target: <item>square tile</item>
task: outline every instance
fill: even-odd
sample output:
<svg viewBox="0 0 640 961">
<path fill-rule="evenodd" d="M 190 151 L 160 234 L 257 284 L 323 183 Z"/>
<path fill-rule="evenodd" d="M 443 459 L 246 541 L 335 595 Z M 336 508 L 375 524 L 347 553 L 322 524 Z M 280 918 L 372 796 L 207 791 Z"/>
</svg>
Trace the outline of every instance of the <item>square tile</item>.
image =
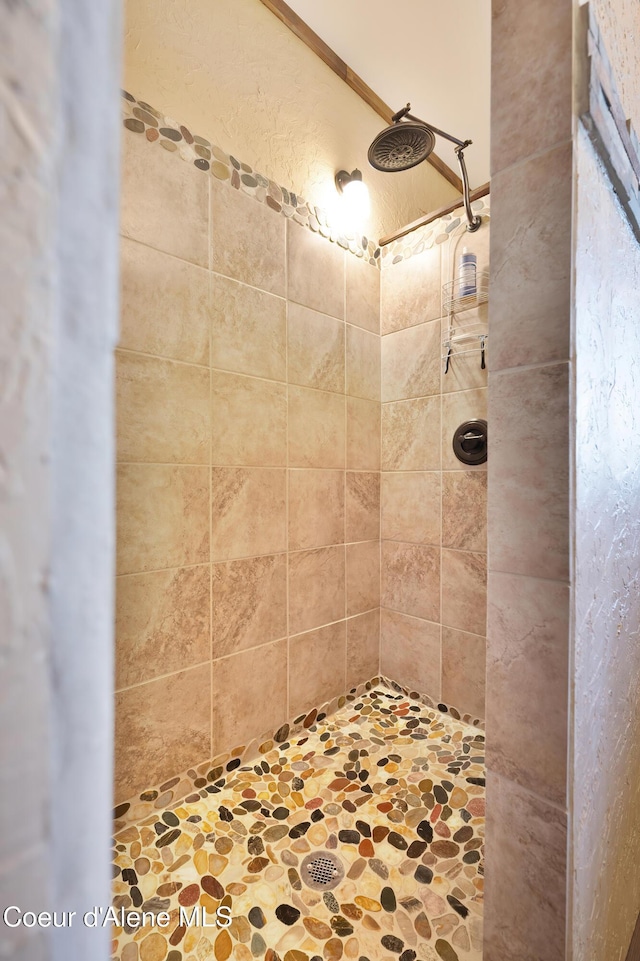
<svg viewBox="0 0 640 961">
<path fill-rule="evenodd" d="M 117 804 L 211 756 L 211 667 L 208 663 L 191 669 L 156 679 L 117 693 L 115 701 L 115 799 Z"/>
<path fill-rule="evenodd" d="M 386 334 L 439 318 L 442 312 L 441 303 L 441 267 L 440 262 L 441 252 L 439 244 L 402 262 L 381 269 L 381 333 Z"/>
<path fill-rule="evenodd" d="M 346 684 L 346 621 L 341 621 L 310 632 L 289 638 L 289 717 L 295 717 L 312 708 L 320 706 L 331 698 L 344 692 Z"/>
<path fill-rule="evenodd" d="M 288 298 L 289 300 L 337 318 L 344 319 L 344 295 L 345 253 L 340 247 L 315 234 L 310 230 L 289 220 L 285 223 L 287 227 Z"/>
<path fill-rule="evenodd" d="M 288 383 L 342 393 L 345 389 L 345 327 L 344 322 L 291 302 L 288 306 Z"/>
<path fill-rule="evenodd" d="M 419 693 L 427 694 L 440 701 L 440 626 L 432 622 L 383 608 L 381 612 L 381 674 Z"/>
<path fill-rule="evenodd" d="M 295 634 L 345 618 L 345 552 L 344 545 L 289 553 L 289 634 Z"/>
<path fill-rule="evenodd" d="M 486 637 L 486 555 L 464 551 L 442 550 L 442 624 L 448 626 Z"/>
<path fill-rule="evenodd" d="M 383 606 L 396 611 L 435 622 L 439 622 L 440 610 L 440 549 L 435 547 L 383 541 L 382 546 L 381 573 L 381 602 Z"/>
<path fill-rule="evenodd" d="M 122 139 L 121 215 L 120 226 L 124 236 L 203 267 L 208 267 L 209 190 L 211 177 L 189 164 L 183 162 L 166 151 L 150 145 L 145 137 L 126 134 Z"/>
<path fill-rule="evenodd" d="M 362 259 L 347 255 L 345 259 L 346 271 L 346 319 L 348 323 L 379 334 L 380 330 L 380 281 L 381 273 L 380 269 L 369 264 Z"/>
<path fill-rule="evenodd" d="M 383 402 L 401 400 L 435 394 L 440 392 L 441 351 L 440 338 L 440 322 L 435 320 L 386 335 L 381 339 L 382 373 L 382 390 L 381 397 Z"/>
<path fill-rule="evenodd" d="M 119 345 L 126 349 L 206 366 L 209 364 L 209 316 L 210 304 L 208 271 L 148 246 L 123 237 L 121 243 L 120 288 L 120 330 Z"/>
<path fill-rule="evenodd" d="M 344 396 L 328 392 L 297 387 L 289 387 L 288 393 L 289 405 L 289 463 L 290 467 L 345 468 L 345 441 L 346 417 Z"/>
<path fill-rule="evenodd" d="M 345 533 L 345 476 L 343 471 L 309 470 L 289 470 L 288 550 L 297 550 L 344 543 Z"/>
<path fill-rule="evenodd" d="M 382 404 L 382 469 L 388 471 L 420 471 L 439 470 L 441 465 L 441 453 L 438 447 L 437 438 L 440 425 L 440 396 L 430 397 Z"/>
<path fill-rule="evenodd" d="M 211 456 L 213 465 L 269 467 L 286 466 L 287 456 L 286 446 L 287 428 L 287 389 L 285 385 L 255 378 L 218 371 L 211 371 Z"/>
<path fill-rule="evenodd" d="M 569 417 L 569 370 L 567 364 L 491 373 L 491 425 L 489 462 L 488 515 L 489 547 L 493 569 L 565 581 L 569 576 Z"/>
<path fill-rule="evenodd" d="M 281 381 L 286 381 L 286 301 L 281 298 L 215 274 L 211 274 L 211 367 Z"/>
<path fill-rule="evenodd" d="M 281 296 L 285 296 L 285 219 L 264 205 L 237 190 L 229 189 L 229 185 L 210 178 L 211 185 L 211 268 L 214 272 Z"/>
<path fill-rule="evenodd" d="M 442 475 L 442 547 L 455 548 L 469 551 L 486 552 L 487 548 L 487 471 L 445 471 Z"/>
<path fill-rule="evenodd" d="M 353 472 L 349 471 L 346 475 L 346 540 L 349 542 L 379 539 L 380 535 L 380 476 L 378 472 Z"/>
<path fill-rule="evenodd" d="M 477 718 L 484 719 L 485 712 L 486 641 L 484 637 L 448 628 L 442 627 L 442 671 L 441 694 L 442 699 L 447 705 L 455 707 L 461 712 L 470 714 Z"/>
<path fill-rule="evenodd" d="M 568 360 L 570 356 L 572 277 L 572 247 L 570 233 L 573 204 L 573 148 L 569 142 L 497 174 L 492 186 L 496 198 L 492 202 L 493 224 L 491 246 L 492 277 L 491 286 L 491 349 L 487 359 L 491 370 L 548 362 Z M 527 230 L 521 229 L 526 220 Z"/>
<path fill-rule="evenodd" d="M 209 561 L 209 469 L 205 467 L 179 466 L 151 464 L 128 464 L 117 467 L 117 498 L 116 513 L 117 573 L 124 574 L 201 564 Z"/>
<path fill-rule="evenodd" d="M 380 603 L 380 541 L 372 541 L 347 545 L 346 552 L 347 576 L 347 615 L 352 616 L 378 607 Z"/>
<path fill-rule="evenodd" d="M 380 613 L 379 608 L 347 619 L 347 689 L 352 688 L 371 679 L 379 673 L 380 621 Z"/>
<path fill-rule="evenodd" d="M 568 584 L 516 575 L 492 573 L 489 580 L 489 600 L 487 664 L 488 709 L 487 713 L 488 757 L 493 770 L 560 805 L 566 804 L 567 776 L 567 746 L 569 731 L 570 592 Z"/>
<path fill-rule="evenodd" d="M 213 662 L 212 675 L 213 712 L 212 716 L 213 738 L 213 753 L 219 753 L 249 743 L 253 738 L 276 730 L 287 719 L 287 642 L 285 638 L 252 650 L 244 651 Z"/>
<path fill-rule="evenodd" d="M 117 459 L 122 462 L 175 463 L 209 465 L 210 426 L 209 369 L 121 350 L 116 350 L 116 415 Z"/>
<path fill-rule="evenodd" d="M 285 553 L 226 562 L 212 565 L 212 654 L 215 659 L 220 658 L 285 637 L 287 633 L 287 565 Z"/>
<path fill-rule="evenodd" d="M 118 690 L 199 664 L 210 659 L 210 577 L 209 564 L 194 567 L 120 576 L 116 578 L 116 620 L 115 685 Z"/>
<path fill-rule="evenodd" d="M 381 423 L 381 408 L 379 403 L 351 397 L 347 397 L 346 401 L 347 415 L 347 469 L 356 470 L 376 471 L 380 469 Z"/>
<path fill-rule="evenodd" d="M 380 397 L 380 340 L 379 336 L 357 327 L 347 325 L 347 344 L 346 351 L 347 391 L 350 396 L 355 396 L 374 401 L 378 401 Z"/>
<path fill-rule="evenodd" d="M 381 474 L 382 506 L 382 537 L 387 540 L 410 542 L 440 546 L 441 484 L 439 472 L 385 472 Z"/>
<path fill-rule="evenodd" d="M 230 468 L 215 467 L 212 471 L 211 512 L 211 559 L 215 561 L 283 552 L 286 548 L 287 537 L 286 524 L 286 469 Z"/>
</svg>

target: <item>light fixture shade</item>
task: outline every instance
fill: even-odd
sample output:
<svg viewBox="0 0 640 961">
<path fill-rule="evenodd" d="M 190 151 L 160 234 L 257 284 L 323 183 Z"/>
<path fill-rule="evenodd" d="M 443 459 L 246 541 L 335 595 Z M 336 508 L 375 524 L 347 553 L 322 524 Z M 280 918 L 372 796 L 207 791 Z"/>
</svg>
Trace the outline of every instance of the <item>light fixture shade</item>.
<svg viewBox="0 0 640 961">
<path fill-rule="evenodd" d="M 356 228 L 361 225 L 368 219 L 370 212 L 370 200 L 367 186 L 363 183 L 361 171 L 355 168 L 350 174 L 344 170 L 336 172 L 335 181 L 338 192 L 342 195 L 341 210 L 342 218 L 346 224 Z"/>
</svg>

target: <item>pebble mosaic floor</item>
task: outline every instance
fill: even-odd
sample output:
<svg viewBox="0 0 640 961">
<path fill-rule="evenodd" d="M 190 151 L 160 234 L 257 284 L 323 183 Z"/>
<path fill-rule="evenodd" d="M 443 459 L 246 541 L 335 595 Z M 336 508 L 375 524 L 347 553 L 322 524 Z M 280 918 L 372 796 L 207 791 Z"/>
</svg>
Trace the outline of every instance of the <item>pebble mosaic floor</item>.
<svg viewBox="0 0 640 961">
<path fill-rule="evenodd" d="M 480 961 L 482 954 L 484 795 L 484 737 L 480 731 L 379 684 L 345 707 L 236 771 L 222 788 L 129 825 L 115 835 L 114 908 L 166 914 L 167 926 L 113 927 L 113 958 L 122 961 L 330 961 Z M 309 888 L 302 863 L 308 855 L 327 851 L 338 856 L 345 874 L 332 890 Z M 224 905 L 233 920 L 226 929 L 185 924 L 195 907 L 205 908 L 209 922 Z"/>
</svg>

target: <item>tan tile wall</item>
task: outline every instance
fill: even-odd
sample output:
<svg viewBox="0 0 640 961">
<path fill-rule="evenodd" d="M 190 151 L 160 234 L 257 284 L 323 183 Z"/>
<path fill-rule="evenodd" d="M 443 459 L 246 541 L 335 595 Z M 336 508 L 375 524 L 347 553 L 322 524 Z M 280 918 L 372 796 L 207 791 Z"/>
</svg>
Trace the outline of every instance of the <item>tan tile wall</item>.
<svg viewBox="0 0 640 961">
<path fill-rule="evenodd" d="M 484 717 L 486 609 L 486 465 L 467 469 L 452 454 L 453 430 L 466 419 L 486 418 L 486 371 L 481 370 L 479 353 L 452 358 L 448 373 L 444 375 L 441 342 L 447 319 L 442 317 L 441 284 L 452 279 L 462 246 L 477 253 L 479 274 L 488 269 L 489 223 L 486 219 L 478 232 L 471 236 L 458 226 L 447 241 L 382 271 L 381 288 L 382 361 L 381 586 L 381 671 L 396 680 L 475 716 Z"/>
<path fill-rule="evenodd" d="M 527 5 L 508 0 L 493 6 L 492 49 L 492 209 L 489 410 L 492 443 L 489 461 L 488 544 L 487 750 L 487 820 L 484 954 L 488 961 L 555 961 L 574 956 L 566 933 L 567 849 L 567 741 L 569 718 L 570 387 L 571 377 L 572 217 L 574 166 L 572 143 L 572 56 L 573 6 L 570 0 L 538 0 Z"/>
<path fill-rule="evenodd" d="M 196 763 L 277 727 L 287 719 L 378 673 L 379 660 L 380 395 L 379 271 L 303 228 L 133 135 L 124 135 L 122 239 L 122 327 L 117 359 L 118 471 L 116 713 L 116 794 L 121 800 Z"/>
</svg>

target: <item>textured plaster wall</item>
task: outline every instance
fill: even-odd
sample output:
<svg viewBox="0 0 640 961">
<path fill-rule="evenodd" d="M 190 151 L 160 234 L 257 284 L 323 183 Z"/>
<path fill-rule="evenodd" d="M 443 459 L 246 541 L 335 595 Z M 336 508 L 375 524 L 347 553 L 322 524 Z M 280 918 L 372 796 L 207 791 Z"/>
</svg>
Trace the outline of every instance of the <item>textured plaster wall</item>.
<svg viewBox="0 0 640 961">
<path fill-rule="evenodd" d="M 367 148 L 385 122 L 258 0 L 127 0 L 124 46 L 124 86 L 134 94 L 241 159 L 251 163 L 255 169 L 318 205 L 329 208 L 337 198 L 333 180 L 336 169 L 360 167 L 370 188 L 373 214 L 363 233 L 376 238 L 457 197 L 455 189 L 427 164 L 397 175 L 382 174 L 367 165 Z"/>
<path fill-rule="evenodd" d="M 626 116 L 630 119 L 636 133 L 640 138 L 640 6 L 636 0 L 591 0 L 591 6 L 595 14 L 604 43 L 610 58 L 614 63 L 618 90 Z"/>
<path fill-rule="evenodd" d="M 640 288 L 640 250 L 586 134 L 581 130 L 577 142 L 576 304 L 575 309 L 576 382 L 575 697 L 573 778 L 574 782 L 573 866 L 574 900 L 574 961 L 616 961 L 625 957 L 640 906 L 640 709 L 637 696 L 640 674 L 640 435 L 637 430 L 637 403 L 640 390 L 640 328 L 638 324 L 638 292 Z"/>
<path fill-rule="evenodd" d="M 4 214 L 0 223 L 0 283 L 3 292 L 0 343 L 0 904 L 35 910 L 80 910 L 108 902 L 111 746 L 111 587 L 112 471 L 111 356 L 116 324 L 115 244 L 117 177 L 117 140 L 118 4 L 82 9 L 66 0 L 54 4 L 36 0 L 28 4 L 0 4 L 0 126 L 4 143 L 0 158 L 0 195 Z M 55 932 L 42 928 L 0 928 L 0 956 L 4 959 L 107 958 L 109 930 L 93 931 L 81 925 Z"/>
</svg>

